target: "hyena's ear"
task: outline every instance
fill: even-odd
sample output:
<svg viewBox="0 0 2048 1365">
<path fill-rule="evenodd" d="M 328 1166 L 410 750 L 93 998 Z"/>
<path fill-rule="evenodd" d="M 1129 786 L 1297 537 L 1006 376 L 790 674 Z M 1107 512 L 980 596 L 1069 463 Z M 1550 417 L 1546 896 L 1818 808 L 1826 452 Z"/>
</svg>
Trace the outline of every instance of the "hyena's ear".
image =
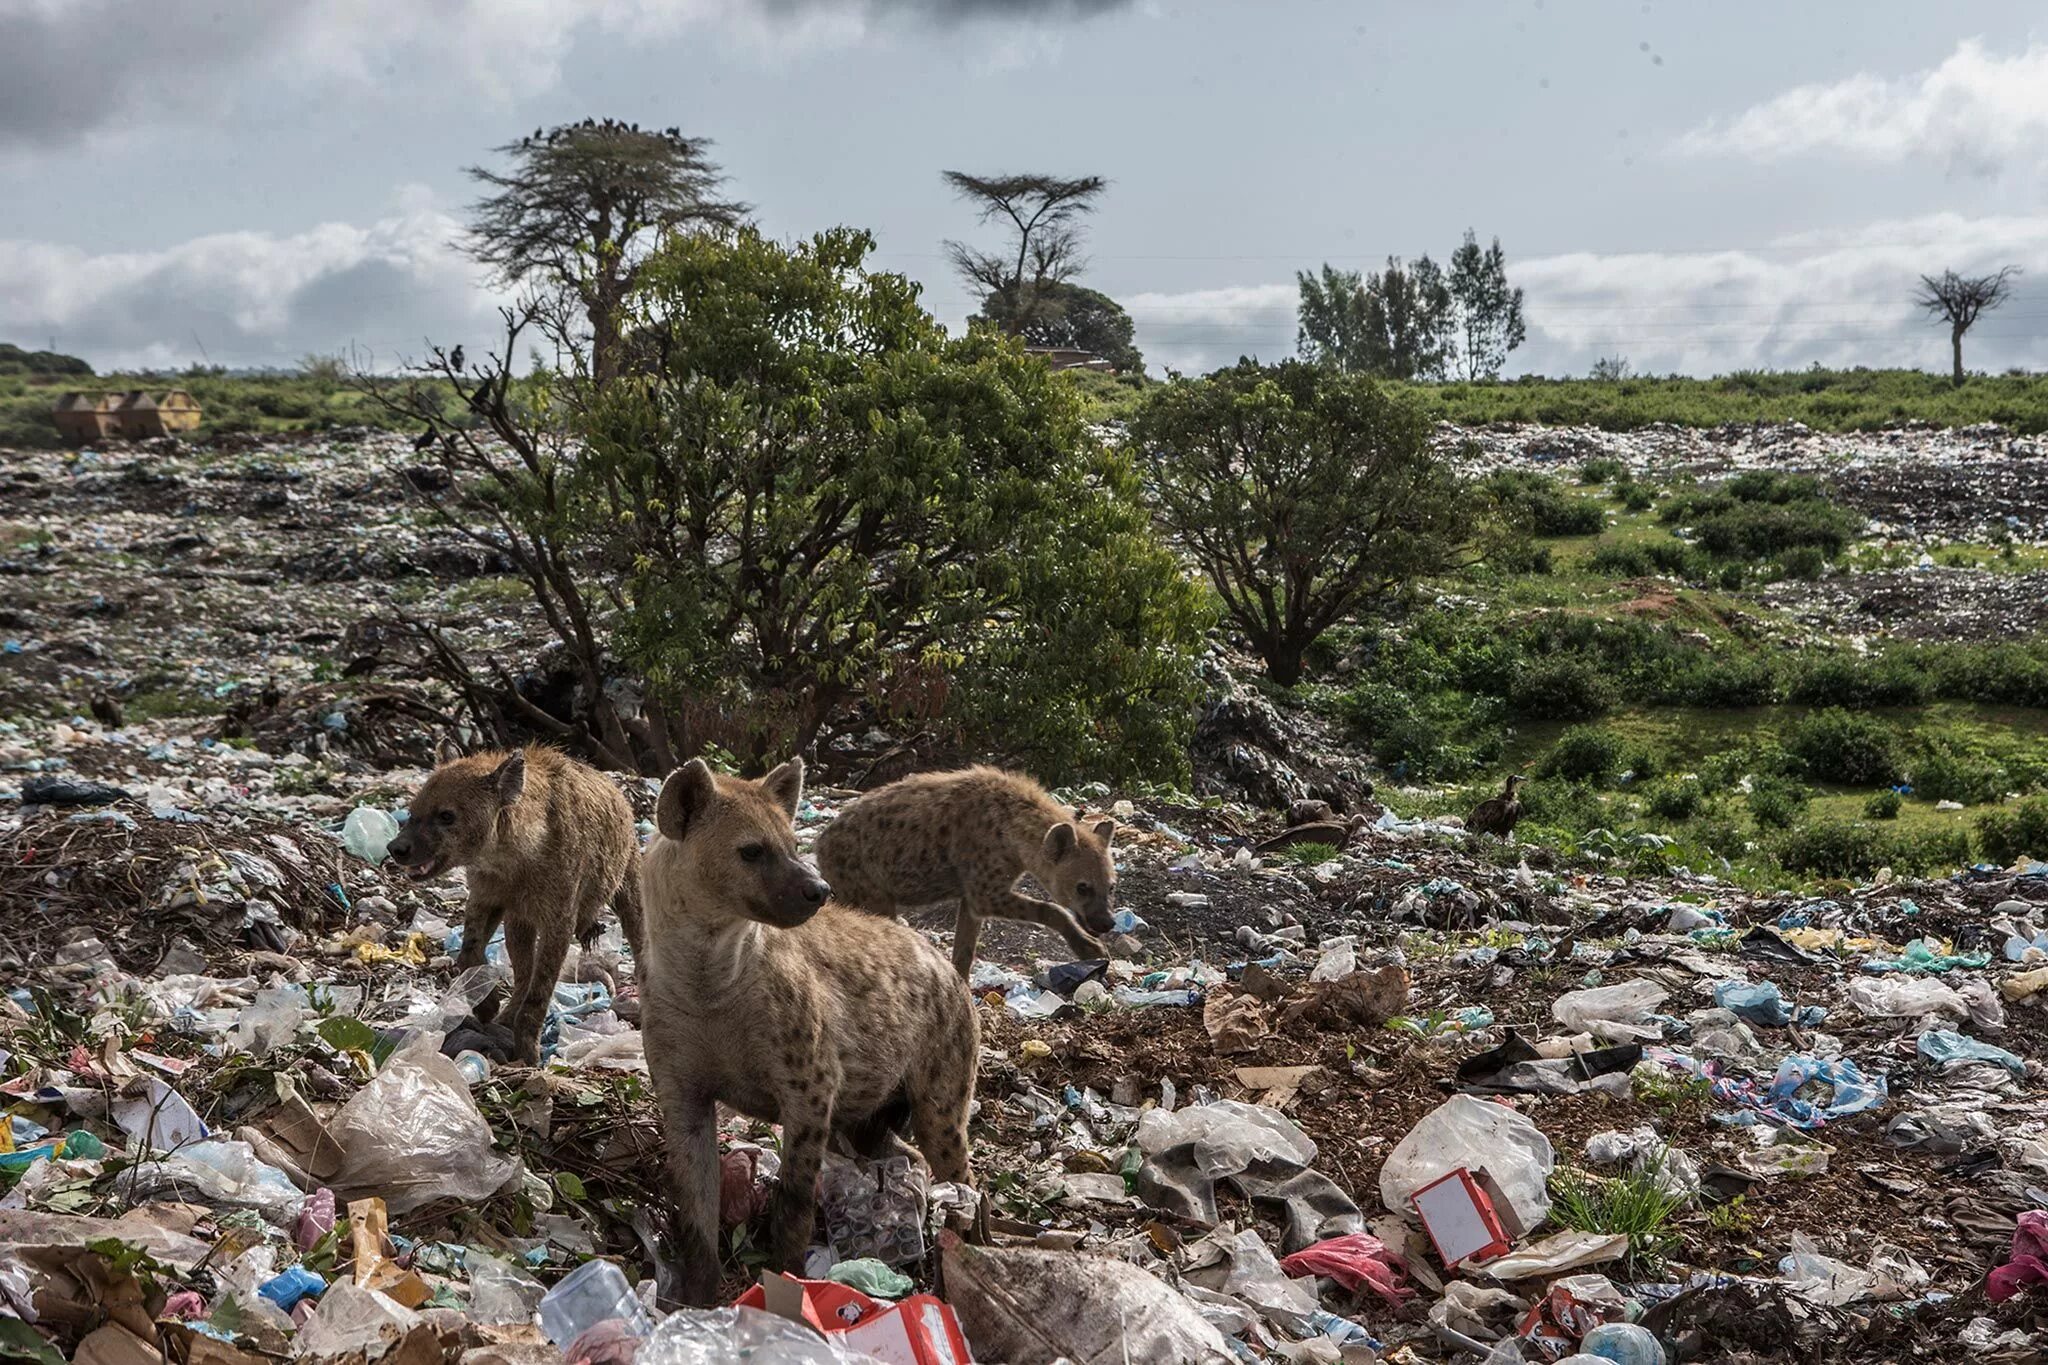
<svg viewBox="0 0 2048 1365">
<path fill-rule="evenodd" d="M 801 757 L 794 757 L 773 770 L 761 780 L 762 790 L 788 813 L 793 820 L 802 797 L 805 767 Z"/>
<path fill-rule="evenodd" d="M 1064 857 L 1075 848 L 1077 840 L 1077 833 L 1075 824 L 1063 822 L 1050 828 L 1045 836 L 1043 848 L 1046 857 L 1055 861 Z"/>
<path fill-rule="evenodd" d="M 1094 825 L 1092 832 L 1106 846 L 1110 843 L 1116 828 L 1116 823 L 1114 819 L 1105 819 Z"/>
<path fill-rule="evenodd" d="M 526 758 L 523 750 L 513 750 L 492 773 L 492 781 L 502 804 L 510 805 L 517 801 L 524 791 L 526 780 Z"/>
<path fill-rule="evenodd" d="M 437 744 L 435 752 L 435 761 L 437 765 L 443 765 L 457 761 L 463 756 L 462 750 L 452 737 L 444 736 Z"/>
<path fill-rule="evenodd" d="M 655 819 L 658 833 L 672 840 L 682 839 L 692 818 L 702 813 L 716 793 L 715 777 L 707 764 L 700 757 L 674 771 L 666 780 L 658 798 Z"/>
</svg>

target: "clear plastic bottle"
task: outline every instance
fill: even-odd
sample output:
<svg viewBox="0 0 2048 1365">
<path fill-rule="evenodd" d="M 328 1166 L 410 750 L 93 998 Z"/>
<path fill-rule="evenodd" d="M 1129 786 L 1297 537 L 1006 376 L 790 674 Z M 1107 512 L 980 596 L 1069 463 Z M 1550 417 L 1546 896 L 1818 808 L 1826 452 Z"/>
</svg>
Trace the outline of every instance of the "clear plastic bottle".
<svg viewBox="0 0 2048 1365">
<path fill-rule="evenodd" d="M 487 1079 L 491 1071 L 491 1061 L 482 1054 L 473 1050 L 464 1049 L 453 1058 L 454 1065 L 465 1081 L 472 1088 Z"/>
<path fill-rule="evenodd" d="M 541 1325 L 551 1341 L 564 1348 L 589 1328 L 606 1321 L 621 1320 L 632 1335 L 644 1337 L 655 1325 L 619 1268 L 610 1261 L 594 1259 L 579 1266 L 542 1297 L 538 1309 Z"/>
</svg>

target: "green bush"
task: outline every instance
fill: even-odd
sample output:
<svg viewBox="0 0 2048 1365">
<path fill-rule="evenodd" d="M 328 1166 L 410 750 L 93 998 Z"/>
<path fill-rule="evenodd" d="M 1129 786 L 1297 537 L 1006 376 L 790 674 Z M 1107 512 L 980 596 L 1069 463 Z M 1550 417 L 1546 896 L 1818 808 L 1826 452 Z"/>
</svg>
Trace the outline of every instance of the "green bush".
<svg viewBox="0 0 2048 1365">
<path fill-rule="evenodd" d="M 1667 525 L 1691 527 L 1693 541 L 1716 560 L 1736 559 L 1750 562 L 1784 559 L 1792 550 L 1816 550 L 1824 561 L 1839 556 L 1864 525 L 1864 517 L 1829 501 L 1817 481 L 1809 477 L 1754 470 L 1730 480 L 1715 489 L 1686 491 L 1669 499 L 1659 516 Z"/>
<path fill-rule="evenodd" d="M 1656 498 L 1655 490 L 1647 484 L 1633 481 L 1615 485 L 1612 491 L 1614 497 L 1629 511 L 1638 513 L 1650 510 L 1654 505 Z"/>
<path fill-rule="evenodd" d="M 1895 652 L 1872 657 L 1832 654 L 1813 656 L 1802 661 L 1793 671 L 1787 687 L 1787 699 L 1798 704 L 1859 710 L 1920 705 L 1930 699 L 1932 685 L 1916 654 Z"/>
<path fill-rule="evenodd" d="M 1987 858 L 2002 865 L 2014 865 L 2022 856 L 2048 860 L 2048 797 L 2039 795 L 1986 811 L 1976 818 L 1975 828 L 1978 841 Z"/>
<path fill-rule="evenodd" d="M 1499 574 L 1548 576 L 1553 570 L 1551 548 L 1527 537 L 1513 537 L 1492 548 L 1488 553 L 1487 564 Z"/>
<path fill-rule="evenodd" d="M 1903 799 L 1897 791 L 1887 790 L 1874 794 L 1865 801 L 1864 810 L 1865 816 L 1871 819 L 1887 821 L 1897 819 L 1902 809 Z"/>
<path fill-rule="evenodd" d="M 1746 803 L 1757 826 L 1765 828 L 1787 828 L 1796 821 L 1811 799 L 1810 789 L 1786 778 L 1773 776 L 1759 776 L 1754 778 L 1746 798 Z"/>
<path fill-rule="evenodd" d="M 1696 779 L 1663 779 L 1655 782 L 1645 789 L 1648 810 L 1654 817 L 1669 821 L 1682 821 L 1691 819 L 1705 808 L 1708 794 L 1702 783 Z"/>
<path fill-rule="evenodd" d="M 1590 570 L 1606 576 L 1623 578 L 1659 575 L 1688 580 L 1703 577 L 1706 565 L 1703 558 L 1696 550 L 1676 540 L 1653 540 L 1629 544 L 1605 544 L 1597 547 L 1587 561 Z"/>
<path fill-rule="evenodd" d="M 1482 490 L 1513 517 L 1524 522 L 1532 534 L 1545 537 L 1596 535 L 1605 528 L 1605 512 L 1596 501 L 1564 492 L 1554 480 L 1532 472 L 1510 470 L 1491 475 L 1481 483 Z"/>
<path fill-rule="evenodd" d="M 1561 720 L 1587 719 L 1610 711 L 1616 699 L 1613 686 L 1591 659 L 1562 654 L 1528 662 L 1511 684 L 1507 700 L 1512 713 L 1530 719 Z"/>
<path fill-rule="evenodd" d="M 1624 747 L 1620 737 L 1612 731 L 1600 726 L 1574 726 L 1563 733 L 1540 763 L 1537 771 L 1544 776 L 1554 776 L 1573 781 L 1602 782 L 1620 769 Z"/>
<path fill-rule="evenodd" d="M 1609 457 L 1595 457 L 1583 461 L 1578 468 L 1577 475 L 1578 482 L 1583 485 L 1597 485 L 1611 483 L 1623 478 L 1627 472 L 1625 464 L 1620 460 Z"/>
<path fill-rule="evenodd" d="M 1782 557 L 1782 566 L 1786 577 L 1806 581 L 1817 580 L 1825 574 L 1828 556 L 1820 547 L 1811 545 L 1799 545 L 1787 550 Z"/>
<path fill-rule="evenodd" d="M 1773 843 L 1772 852 L 1787 870 L 1823 878 L 1866 879 L 1885 867 L 1908 875 L 1950 869 L 1968 862 L 1969 840 L 1962 830 L 1937 830 L 1915 835 L 1887 832 L 1863 822 L 1821 821 L 1784 834 Z"/>
<path fill-rule="evenodd" d="M 1646 699 L 1663 704 L 1719 709 L 1735 709 L 1768 705 L 1776 700 L 1778 681 L 1776 670 L 1763 658 L 1729 653 L 1708 655 L 1684 664 L 1649 690 Z"/>
<path fill-rule="evenodd" d="M 1897 738 L 1892 727 L 1880 720 L 1834 707 L 1804 716 L 1793 728 L 1786 747 L 1798 759 L 1808 779 L 1852 786 L 1887 786 L 1898 782 L 1901 768 Z"/>
<path fill-rule="evenodd" d="M 2005 790 L 2008 776 L 2000 765 L 1982 756 L 1963 752 L 1952 745 L 1938 740 L 1929 742 L 1925 753 L 1913 762 L 1910 780 L 1917 796 L 1933 801 L 1948 800 L 1975 805 L 1996 800 Z"/>
</svg>

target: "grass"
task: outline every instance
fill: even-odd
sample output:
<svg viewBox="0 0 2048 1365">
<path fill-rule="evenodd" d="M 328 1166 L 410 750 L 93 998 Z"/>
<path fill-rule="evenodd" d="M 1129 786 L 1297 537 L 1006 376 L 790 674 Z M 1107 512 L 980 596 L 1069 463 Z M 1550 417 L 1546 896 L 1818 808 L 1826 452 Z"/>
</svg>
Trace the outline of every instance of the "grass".
<svg viewBox="0 0 2048 1365">
<path fill-rule="evenodd" d="M 1654 1272 L 1674 1249 L 1680 1238 L 1672 1225 L 1688 1201 L 1660 1185 L 1656 1167 L 1647 1167 L 1615 1177 L 1599 1177 L 1573 1167 L 1561 1167 L 1550 1177 L 1551 1217 L 1562 1228 L 1611 1235 L 1626 1235 L 1630 1243 L 1626 1263 L 1633 1276 Z"/>
<path fill-rule="evenodd" d="M 1323 843 L 1300 843 L 1274 850 L 1269 856 L 1281 861 L 1304 867 L 1316 867 L 1335 859 L 1340 852 L 1335 846 Z"/>
<path fill-rule="evenodd" d="M 1513 422 L 1592 426 L 1609 430 L 1631 430 L 1655 423 L 1708 428 L 1726 423 L 1799 422 L 1826 431 L 1876 430 L 1914 421 L 1961 427 L 1990 421 L 2027 434 L 2048 430 L 2048 377 L 2029 375 L 1975 376 L 1956 389 L 1942 376 L 1920 370 L 1814 370 L 1785 372 L 1745 372 L 1705 379 L 1674 377 L 1604 381 L 1531 377 L 1509 381 L 1394 385 L 1422 403 L 1436 417 L 1460 423 Z"/>
</svg>

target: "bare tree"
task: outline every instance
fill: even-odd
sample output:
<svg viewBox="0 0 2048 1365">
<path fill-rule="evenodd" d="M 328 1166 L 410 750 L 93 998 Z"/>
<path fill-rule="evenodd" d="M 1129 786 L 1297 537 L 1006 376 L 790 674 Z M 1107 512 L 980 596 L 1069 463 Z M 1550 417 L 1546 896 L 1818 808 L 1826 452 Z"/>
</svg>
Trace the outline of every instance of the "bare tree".
<svg viewBox="0 0 2048 1365">
<path fill-rule="evenodd" d="M 983 313 L 1013 335 L 1021 335 L 1030 327 L 1047 295 L 1083 268 L 1080 217 L 1095 210 L 1095 200 L 1109 185 L 1100 175 L 1071 179 L 1041 174 L 1012 174 L 983 177 L 957 171 L 944 171 L 943 178 L 963 198 L 976 205 L 982 222 L 1006 221 L 1015 235 L 1014 248 L 997 254 L 954 241 L 944 243 L 953 266 L 971 287 L 980 287 L 985 293 Z"/>
<path fill-rule="evenodd" d="M 1962 356 L 1962 338 L 1982 314 L 1999 306 L 2011 295 L 2011 281 L 2022 273 L 2019 266 L 2006 266 L 1993 274 L 1965 277 L 1950 269 L 1938 277 L 1921 276 L 1921 288 L 1914 294 L 1914 302 L 1931 316 L 1947 321 L 1951 330 L 1954 386 L 1962 386 L 1965 378 Z"/>
<path fill-rule="evenodd" d="M 531 134 L 494 150 L 512 162 L 505 172 L 471 166 L 466 173 L 493 191 L 474 205 L 470 233 L 460 246 L 508 282 L 539 284 L 577 300 L 588 322 L 592 377 L 602 384 L 618 372 L 619 313 L 647 247 L 659 232 L 695 226 L 729 228 L 742 220 L 750 206 L 717 197 L 725 175 L 709 157 L 710 140 L 611 120 L 586 120 Z"/>
</svg>

